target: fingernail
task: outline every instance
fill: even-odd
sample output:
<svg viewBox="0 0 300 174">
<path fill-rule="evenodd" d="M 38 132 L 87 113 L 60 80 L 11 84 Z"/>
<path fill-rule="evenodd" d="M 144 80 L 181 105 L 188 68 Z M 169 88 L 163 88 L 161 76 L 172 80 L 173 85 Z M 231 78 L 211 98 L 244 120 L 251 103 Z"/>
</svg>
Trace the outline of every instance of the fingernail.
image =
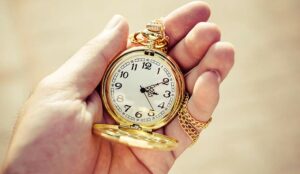
<svg viewBox="0 0 300 174">
<path fill-rule="evenodd" d="M 212 72 L 216 75 L 218 83 L 220 84 L 222 79 L 221 80 L 221 76 L 219 72 L 220 71 L 215 70 L 211 70 L 211 72 Z"/>
<path fill-rule="evenodd" d="M 111 19 L 107 24 L 105 28 L 107 31 L 107 29 L 111 29 L 118 25 L 120 22 L 122 18 L 120 15 L 114 15 Z"/>
</svg>

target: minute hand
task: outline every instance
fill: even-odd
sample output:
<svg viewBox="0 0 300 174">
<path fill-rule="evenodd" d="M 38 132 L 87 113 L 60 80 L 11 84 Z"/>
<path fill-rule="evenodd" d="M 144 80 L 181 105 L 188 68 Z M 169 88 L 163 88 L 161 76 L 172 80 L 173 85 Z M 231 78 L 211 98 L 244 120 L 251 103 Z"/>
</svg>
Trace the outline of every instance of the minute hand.
<svg viewBox="0 0 300 174">
<path fill-rule="evenodd" d="M 164 81 L 164 80 L 161 82 L 150 85 L 144 88 L 152 88 L 159 85 L 160 84 L 166 84 L 170 81 Z"/>
</svg>

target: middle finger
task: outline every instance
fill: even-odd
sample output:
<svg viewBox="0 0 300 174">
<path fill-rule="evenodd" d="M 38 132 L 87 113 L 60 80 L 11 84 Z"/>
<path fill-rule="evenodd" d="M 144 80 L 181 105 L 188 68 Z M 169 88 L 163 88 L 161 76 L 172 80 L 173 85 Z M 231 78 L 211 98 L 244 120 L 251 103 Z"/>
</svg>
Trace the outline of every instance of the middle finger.
<svg viewBox="0 0 300 174">
<path fill-rule="evenodd" d="M 188 71 L 198 64 L 209 48 L 212 45 L 216 42 L 220 40 L 221 34 L 219 29 L 216 24 L 205 22 L 201 22 L 196 25 L 186 36 L 186 37 L 181 40 L 171 51 L 170 49 L 169 55 L 178 63 L 184 73 Z"/>
</svg>

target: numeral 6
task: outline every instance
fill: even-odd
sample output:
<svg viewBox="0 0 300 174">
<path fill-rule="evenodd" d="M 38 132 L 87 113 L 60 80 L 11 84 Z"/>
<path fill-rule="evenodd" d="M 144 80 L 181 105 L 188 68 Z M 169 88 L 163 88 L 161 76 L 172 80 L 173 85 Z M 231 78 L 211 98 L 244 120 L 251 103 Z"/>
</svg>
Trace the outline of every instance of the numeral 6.
<svg viewBox="0 0 300 174">
<path fill-rule="evenodd" d="M 142 113 L 139 111 L 135 113 L 135 117 L 140 118 L 142 117 Z"/>
</svg>

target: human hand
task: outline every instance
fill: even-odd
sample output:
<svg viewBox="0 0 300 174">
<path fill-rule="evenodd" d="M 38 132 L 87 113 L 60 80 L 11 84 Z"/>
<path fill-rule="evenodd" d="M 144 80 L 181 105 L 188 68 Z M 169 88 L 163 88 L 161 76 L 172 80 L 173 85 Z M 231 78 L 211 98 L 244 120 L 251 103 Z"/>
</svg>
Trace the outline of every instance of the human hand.
<svg viewBox="0 0 300 174">
<path fill-rule="evenodd" d="M 112 120 L 102 105 L 99 95 L 95 90 L 100 81 L 109 62 L 127 47 L 128 27 L 126 20 L 120 16 L 115 16 L 106 27 L 103 32 L 89 42 L 56 71 L 42 80 L 24 106 L 17 124 L 7 155 L 4 167 L 4 173 L 73 173 L 167 173 L 176 159 L 192 142 L 180 126 L 177 117 L 165 127 L 156 131 L 179 140 L 179 146 L 174 151 L 166 152 L 129 147 L 124 145 L 107 141 L 92 134 L 92 126 L 94 122 L 111 123 Z M 201 2 L 192 2 L 174 11 L 164 18 L 164 24 L 166 28 L 166 34 L 170 37 L 169 54 L 179 65 L 184 73 L 190 72 L 185 75 L 186 89 L 192 95 L 187 106 L 192 116 L 201 121 L 208 121 L 217 104 L 219 96 L 219 86 L 221 82 L 227 75 L 233 64 L 234 51 L 230 43 L 220 42 L 220 31 L 216 25 L 206 22 L 210 14 L 209 7 Z"/>
</svg>

